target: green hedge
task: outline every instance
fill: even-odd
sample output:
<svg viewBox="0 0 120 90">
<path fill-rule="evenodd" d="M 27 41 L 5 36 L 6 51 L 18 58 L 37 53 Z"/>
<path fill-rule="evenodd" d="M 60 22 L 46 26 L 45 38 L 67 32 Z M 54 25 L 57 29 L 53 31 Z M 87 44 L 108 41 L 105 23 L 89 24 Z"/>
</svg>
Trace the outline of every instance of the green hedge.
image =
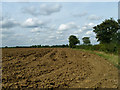
<svg viewBox="0 0 120 90">
<path fill-rule="evenodd" d="M 83 49 L 90 50 L 103 51 L 107 53 L 112 53 L 117 54 L 118 52 L 119 46 L 115 44 L 111 43 L 109 44 L 105 44 L 91 45 L 80 45 L 75 47 L 78 49 Z"/>
</svg>

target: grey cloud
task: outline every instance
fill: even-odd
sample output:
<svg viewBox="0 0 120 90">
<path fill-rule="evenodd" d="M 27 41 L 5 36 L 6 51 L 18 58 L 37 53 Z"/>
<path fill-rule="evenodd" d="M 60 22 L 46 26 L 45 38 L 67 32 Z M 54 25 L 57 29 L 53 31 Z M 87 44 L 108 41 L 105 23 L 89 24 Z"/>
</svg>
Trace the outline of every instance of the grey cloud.
<svg viewBox="0 0 120 90">
<path fill-rule="evenodd" d="M 0 29 L 0 31 L 1 31 L 3 35 L 11 35 L 15 33 L 13 32 L 15 31 L 11 30 L 5 28 L 4 28 Z"/>
<path fill-rule="evenodd" d="M 26 35 L 15 32 L 13 31 L 15 30 L 3 29 L 2 32 L 2 46 L 11 46 L 24 45 L 28 45 L 29 43 L 29 37 Z"/>
<path fill-rule="evenodd" d="M 42 32 L 47 34 L 52 33 L 56 30 L 55 26 L 53 25 L 48 26 L 38 27 L 32 29 L 31 32 L 34 33 L 38 33 L 36 34 L 42 33 Z"/>
<path fill-rule="evenodd" d="M 19 25 L 19 23 L 12 19 L 7 19 L 9 20 L 4 20 L 0 22 L 0 23 L 2 27 L 3 28 L 7 28 L 7 29 L 15 27 Z"/>
<path fill-rule="evenodd" d="M 84 12 L 82 13 L 73 14 L 74 17 L 83 17 L 89 14 L 86 12 Z"/>
<path fill-rule="evenodd" d="M 35 6 L 23 8 L 22 7 L 23 11 L 22 9 L 23 13 L 27 13 L 33 16 L 44 15 L 51 15 L 52 13 L 59 12 L 61 10 L 62 6 L 58 4 L 42 4 L 42 6 L 41 4 L 39 8 L 36 8 Z"/>
</svg>

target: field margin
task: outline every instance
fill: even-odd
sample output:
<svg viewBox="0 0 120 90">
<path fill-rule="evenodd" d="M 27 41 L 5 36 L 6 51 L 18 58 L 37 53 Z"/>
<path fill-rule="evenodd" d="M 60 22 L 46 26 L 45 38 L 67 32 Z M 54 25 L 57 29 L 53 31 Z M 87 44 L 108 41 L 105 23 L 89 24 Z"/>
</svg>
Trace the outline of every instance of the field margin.
<svg viewBox="0 0 120 90">
<path fill-rule="evenodd" d="M 73 50 L 79 50 L 84 52 L 88 52 L 92 54 L 95 54 L 107 60 L 108 61 L 120 70 L 120 67 L 118 63 L 118 59 L 119 59 L 118 55 L 107 53 L 99 51 L 94 51 L 82 49 L 76 49 L 76 48 Z"/>
</svg>

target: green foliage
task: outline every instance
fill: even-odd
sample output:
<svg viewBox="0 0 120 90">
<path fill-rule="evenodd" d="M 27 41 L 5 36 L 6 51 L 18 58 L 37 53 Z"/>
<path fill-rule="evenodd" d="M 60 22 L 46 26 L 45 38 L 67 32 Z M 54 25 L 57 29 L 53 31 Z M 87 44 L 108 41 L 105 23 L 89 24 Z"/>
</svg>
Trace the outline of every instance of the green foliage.
<svg viewBox="0 0 120 90">
<path fill-rule="evenodd" d="M 90 45 L 90 43 L 91 43 L 89 38 L 91 37 L 84 37 L 82 38 L 84 45 Z"/>
<path fill-rule="evenodd" d="M 40 45 L 33 45 L 29 47 L 33 48 L 40 48 L 42 46 Z"/>
<path fill-rule="evenodd" d="M 69 47 L 67 43 L 66 45 L 64 44 L 62 45 L 51 45 L 53 46 L 45 45 L 38 45 L 26 46 L 21 46 L 9 47 L 6 46 L 2 48 L 62 48 Z"/>
<path fill-rule="evenodd" d="M 119 44 L 120 45 L 120 31 L 117 33 L 117 44 Z M 120 29 L 119 29 L 120 30 Z"/>
<path fill-rule="evenodd" d="M 62 45 L 54 45 L 50 47 L 55 48 L 57 48 L 55 47 L 62 48 L 69 47 L 67 43 L 66 45 L 64 44 Z"/>
<path fill-rule="evenodd" d="M 91 50 L 103 51 L 107 53 L 113 53 L 117 54 L 118 52 L 119 47 L 120 49 L 119 45 L 120 47 L 120 31 L 117 29 L 120 29 L 120 20 L 116 21 L 114 19 L 110 18 L 111 19 L 107 19 L 100 24 L 92 28 L 95 29 L 92 31 L 96 33 L 97 42 L 98 41 L 100 41 L 100 44 L 96 45 L 92 45 L 91 47 L 88 48 Z"/>
<path fill-rule="evenodd" d="M 100 43 L 103 43 L 101 44 L 106 43 L 111 43 L 109 42 L 114 41 L 115 38 L 118 30 L 119 24 L 118 26 L 118 22 L 117 22 L 111 18 L 112 19 L 107 19 L 100 24 L 92 28 L 95 30 L 93 30 L 96 34 L 96 38 L 97 38 L 99 42 L 100 40 Z"/>
<path fill-rule="evenodd" d="M 93 45 L 79 45 L 75 47 L 78 49 L 83 49 L 88 50 L 92 50 Z"/>
<path fill-rule="evenodd" d="M 70 36 L 69 37 L 69 44 L 70 48 L 74 48 L 76 44 L 80 44 L 80 42 L 76 36 L 72 35 Z"/>
<path fill-rule="evenodd" d="M 5 48 L 8 48 L 8 46 L 5 46 Z"/>
<path fill-rule="evenodd" d="M 98 51 L 102 51 L 107 53 L 111 53 L 118 54 L 119 46 L 114 44 L 115 43 L 111 43 L 109 44 L 105 44 L 91 45 L 80 45 L 75 48 L 79 49 L 92 50 Z"/>
</svg>

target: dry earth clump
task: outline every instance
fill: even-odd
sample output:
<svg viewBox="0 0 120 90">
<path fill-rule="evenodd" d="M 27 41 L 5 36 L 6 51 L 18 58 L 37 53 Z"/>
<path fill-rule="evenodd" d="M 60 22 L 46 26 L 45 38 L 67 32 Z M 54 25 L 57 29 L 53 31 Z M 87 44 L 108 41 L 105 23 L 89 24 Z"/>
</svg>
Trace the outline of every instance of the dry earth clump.
<svg viewBox="0 0 120 90">
<path fill-rule="evenodd" d="M 118 70 L 110 63 L 104 59 L 96 55 L 85 52 L 80 51 L 66 48 L 9 48 L 5 49 L 2 49 L 2 55 L 3 53 L 2 60 L 2 88 L 51 88 L 117 88 L 118 86 Z"/>
</svg>

